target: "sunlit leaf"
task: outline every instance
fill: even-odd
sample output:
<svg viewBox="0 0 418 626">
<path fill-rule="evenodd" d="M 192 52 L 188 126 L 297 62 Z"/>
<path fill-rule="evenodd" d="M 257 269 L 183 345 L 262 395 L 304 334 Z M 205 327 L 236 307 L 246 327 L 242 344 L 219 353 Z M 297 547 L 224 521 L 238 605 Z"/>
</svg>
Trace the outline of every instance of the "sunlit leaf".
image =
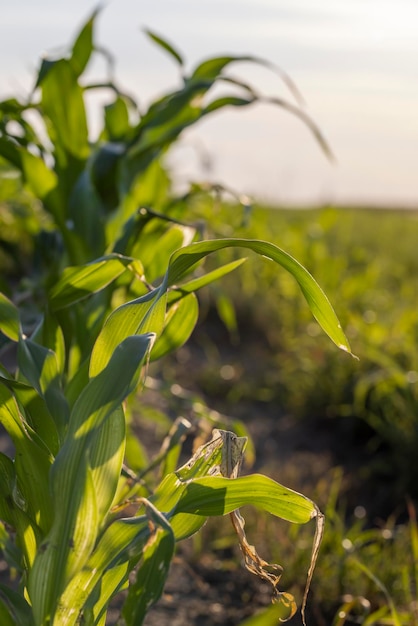
<svg viewBox="0 0 418 626">
<path fill-rule="evenodd" d="M 58 310 L 81 300 L 101 290 L 121 275 L 133 259 L 116 254 L 112 254 L 96 260 L 83 266 L 67 267 L 64 271 L 59 281 L 55 284 L 50 293 L 50 299 L 52 310 Z"/>
<path fill-rule="evenodd" d="M 273 244 L 264 241 L 240 239 L 221 239 L 195 243 L 181 249 L 172 256 L 167 275 L 167 285 L 176 284 L 186 275 L 190 268 L 210 253 L 229 247 L 238 247 L 251 250 L 279 264 L 292 274 L 298 283 L 313 315 L 326 333 L 339 348 L 351 352 L 348 341 L 343 332 L 337 317 L 327 297 L 311 275 L 303 266 L 290 255 Z"/>
<path fill-rule="evenodd" d="M 16 343 L 19 339 L 20 327 L 19 313 L 17 308 L 4 294 L 0 292 L 0 332 Z"/>
<path fill-rule="evenodd" d="M 182 346 L 189 338 L 197 322 L 199 311 L 197 299 L 193 293 L 191 293 L 171 306 L 167 314 L 163 331 L 157 340 L 153 348 L 151 355 L 151 360 L 156 360 Z"/>
<path fill-rule="evenodd" d="M 20 370 L 25 377 L 44 399 L 52 416 L 54 417 L 57 429 L 62 432 L 68 420 L 69 411 L 67 402 L 64 396 L 61 381 L 61 375 L 57 358 L 55 353 L 51 350 L 40 345 L 29 339 L 23 339 L 18 346 L 18 362 Z"/>
<path fill-rule="evenodd" d="M 265 476 L 257 474 L 231 479 L 217 476 L 197 478 L 188 483 L 176 507 L 176 511 L 181 512 L 207 516 L 216 515 L 224 515 L 244 506 L 250 504 L 288 521 L 301 524 L 310 521 L 316 514 L 316 508 L 312 501 L 304 496 L 285 487 Z"/>
</svg>

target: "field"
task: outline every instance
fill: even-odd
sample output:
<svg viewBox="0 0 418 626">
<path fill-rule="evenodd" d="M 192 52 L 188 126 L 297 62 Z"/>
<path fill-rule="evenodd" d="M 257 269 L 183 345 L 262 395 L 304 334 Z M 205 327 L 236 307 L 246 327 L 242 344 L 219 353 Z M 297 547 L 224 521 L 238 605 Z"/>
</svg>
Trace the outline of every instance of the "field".
<svg viewBox="0 0 418 626">
<path fill-rule="evenodd" d="M 315 210 L 288 210 L 256 208 L 244 224 L 242 207 L 221 206 L 215 214 L 213 205 L 199 209 L 217 235 L 268 239 L 288 250 L 314 274 L 334 305 L 359 360 L 336 351 L 311 318 L 298 289 L 284 272 L 280 273 L 267 261 L 249 262 L 215 288 L 201 295 L 202 317 L 189 343 L 165 364 L 164 379 L 181 381 L 177 410 L 193 415 L 192 405 L 201 398 L 209 407 L 244 423 L 254 440 L 256 468 L 315 499 L 326 513 L 327 525 L 316 573 L 310 610 L 315 624 L 367 623 L 402 624 L 412 624 L 416 618 L 416 526 L 414 506 L 418 499 L 415 453 L 418 447 L 417 396 L 417 260 L 418 215 L 414 211 L 338 208 Z M 303 590 L 300 574 L 304 557 L 295 555 L 299 546 L 309 545 L 304 527 L 299 534 L 258 516 L 252 520 L 253 541 L 275 560 L 286 563 L 287 584 L 299 598 Z M 230 550 L 234 540 L 225 525 L 220 539 L 212 523 L 202 544 L 214 550 L 202 561 L 212 563 Z M 201 606 L 200 621 L 209 608 L 198 589 L 192 588 Z M 391 614 L 392 600 L 398 612 L 399 623 Z M 337 618 L 339 609 L 345 611 L 353 616 Z M 232 300 L 236 318 L 231 313 L 228 300 Z M 224 568 L 232 567 L 228 558 Z"/>
<path fill-rule="evenodd" d="M 186 129 L 225 107 L 246 107 L 267 99 L 248 84 L 224 72 L 239 59 L 264 65 L 257 57 L 212 57 L 186 71 L 181 52 L 152 32 L 147 35 L 182 70 L 179 85 L 143 109 L 116 84 L 110 54 L 105 54 L 105 78 L 91 84 L 85 73 L 92 55 L 103 54 L 93 39 L 98 10 L 92 14 L 62 58 L 43 58 L 29 98 L 0 101 L 0 573 L 0 621 L 3 626 L 206 625 L 270 626 L 290 617 L 295 625 L 418 625 L 418 465 L 417 258 L 418 214 L 413 211 L 328 207 L 311 211 L 252 206 L 218 184 L 192 181 L 180 192 L 165 156 Z M 295 116 L 311 131 L 326 155 L 329 149 L 319 129 L 302 108 L 277 98 L 267 101 Z M 86 110 L 86 93 L 104 89 L 109 97 L 97 112 L 102 125 L 94 137 Z"/>
</svg>

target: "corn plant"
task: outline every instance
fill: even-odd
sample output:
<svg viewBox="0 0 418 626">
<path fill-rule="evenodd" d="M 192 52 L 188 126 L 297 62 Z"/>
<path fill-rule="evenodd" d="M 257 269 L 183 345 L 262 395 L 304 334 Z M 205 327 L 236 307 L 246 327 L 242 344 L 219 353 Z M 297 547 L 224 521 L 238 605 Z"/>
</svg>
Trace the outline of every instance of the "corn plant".
<svg viewBox="0 0 418 626">
<path fill-rule="evenodd" d="M 161 480 L 151 487 L 124 463 L 127 432 L 126 399 L 144 386 L 148 361 L 157 361 L 185 343 L 196 325 L 198 314 L 197 291 L 237 269 L 244 259 L 238 259 L 205 272 L 204 258 L 227 248 L 244 249 L 270 259 L 294 276 L 315 318 L 336 345 L 350 352 L 349 345 L 328 299 L 307 270 L 282 249 L 264 241 L 240 239 L 199 240 L 199 228 L 184 221 L 184 203 L 173 200 L 161 158 L 183 129 L 221 107 L 248 105 L 260 99 L 247 84 L 239 83 L 246 97 L 228 96 L 208 101 L 208 90 L 218 81 L 238 84 L 221 73 L 236 57 L 222 57 L 205 61 L 183 80 L 182 88 L 158 100 L 140 117 L 134 103 L 110 81 L 105 85 L 116 94 L 114 102 L 105 109 L 105 125 L 95 145 L 89 142 L 83 94 L 95 85 L 81 86 L 80 79 L 94 50 L 93 31 L 96 12 L 83 28 L 66 58 L 42 61 L 32 100 L 24 104 L 12 99 L 0 104 L 0 155 L 16 169 L 48 218 L 49 237 L 48 262 L 40 274 L 40 290 L 26 296 L 34 312 L 30 319 L 11 286 L 0 294 L 0 339 L 7 356 L 0 366 L 0 420 L 14 445 L 10 455 L 0 453 L 0 545 L 16 577 L 16 585 L 0 585 L 0 615 L 2 625 L 105 625 L 109 602 L 123 590 L 128 590 L 121 614 L 126 625 L 138 625 L 161 594 L 177 542 L 197 532 L 209 516 L 230 515 L 248 569 L 270 582 L 282 619 L 292 616 L 297 608 L 291 595 L 278 590 L 282 567 L 264 561 L 246 539 L 240 507 L 250 504 L 296 524 L 316 519 L 317 527 L 302 612 L 318 551 L 324 518 L 312 501 L 262 475 L 239 476 L 246 440 L 227 431 L 214 430 L 212 440 L 202 445 L 185 465 L 175 469 L 187 422 L 177 422 L 149 469 L 159 465 Z M 38 115 L 50 137 L 43 142 L 25 114 L 30 110 Z M 181 55 L 154 33 L 151 37 L 183 67 Z M 276 101 L 300 116 L 323 141 L 314 124 L 295 107 Z"/>
<path fill-rule="evenodd" d="M 126 428 L 123 401 L 140 383 L 147 360 L 161 356 L 182 344 L 196 320 L 193 313 L 194 291 L 231 270 L 230 264 L 190 280 L 188 272 L 208 254 L 231 245 L 252 250 L 284 266 L 296 278 L 318 322 L 339 346 L 350 349 L 329 302 L 308 272 L 281 249 L 265 242 L 233 239 L 197 242 L 173 252 L 162 283 L 142 296 L 117 306 L 107 317 L 87 357 L 79 363 L 79 344 L 66 334 L 65 319 L 87 298 L 92 300 L 123 272 L 136 273 L 138 261 L 112 255 L 82 266 L 68 268 L 49 292 L 48 307 L 38 328 L 28 338 L 22 331 L 18 309 L 5 295 L 1 295 L 1 331 L 17 348 L 17 371 L 14 375 L 3 367 L 0 388 L 2 400 L 1 420 L 16 449 L 14 461 L 4 454 L 0 455 L 2 478 L 1 516 L 5 529 L 13 529 L 2 546 L 13 554 L 15 566 L 21 574 L 19 592 L 4 587 L 0 589 L 4 602 L 1 606 L 4 624 L 73 624 L 82 619 L 87 624 L 104 624 L 108 601 L 128 583 L 130 572 L 140 564 L 125 604 L 124 615 L 127 624 L 141 624 L 147 609 L 160 595 L 176 541 L 195 533 L 209 515 L 231 514 L 248 567 L 277 586 L 282 568 L 270 566 L 254 552 L 245 537 L 242 519 L 235 510 L 250 503 L 295 523 L 323 520 L 316 506 L 306 498 L 260 475 L 237 477 L 245 440 L 217 430 L 213 439 L 179 470 L 167 474 L 151 495 L 123 467 Z M 277 598 L 294 614 L 294 600 L 277 592 Z M 128 518 L 118 516 L 131 503 L 139 510 Z M 316 539 L 313 555 L 314 564 L 319 543 Z M 14 536 L 14 549 L 9 547 Z"/>
</svg>

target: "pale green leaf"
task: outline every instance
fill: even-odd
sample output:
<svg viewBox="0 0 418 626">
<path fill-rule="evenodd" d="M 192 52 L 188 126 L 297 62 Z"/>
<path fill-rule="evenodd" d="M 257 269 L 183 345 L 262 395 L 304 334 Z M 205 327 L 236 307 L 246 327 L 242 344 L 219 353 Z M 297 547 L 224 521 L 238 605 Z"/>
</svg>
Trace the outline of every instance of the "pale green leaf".
<svg viewBox="0 0 418 626">
<path fill-rule="evenodd" d="M 21 509 L 26 512 L 32 521 L 32 526 L 36 525 L 46 531 L 51 521 L 52 511 L 48 480 L 49 470 L 52 463 L 52 458 L 42 442 L 38 445 L 39 437 L 30 427 L 21 411 L 18 403 L 11 390 L 4 384 L 0 382 L 0 421 L 12 440 L 16 449 L 15 469 L 19 484 L 20 495 L 18 499 L 18 503 Z"/>
<path fill-rule="evenodd" d="M 59 370 L 59 364 L 55 353 L 51 350 L 34 342 L 29 339 L 24 339 L 19 342 L 18 349 L 18 364 L 21 372 L 30 383 L 45 400 L 46 404 L 59 432 L 62 432 L 68 420 L 69 411 L 68 404 L 64 396 L 61 384 L 61 374 Z"/>
<path fill-rule="evenodd" d="M 278 604 L 273 604 L 259 612 L 255 615 L 241 622 L 239 626 L 278 626 L 279 623 L 285 621 L 289 618 L 289 612 L 283 602 Z"/>
<path fill-rule="evenodd" d="M 174 304 L 168 310 L 163 331 L 157 340 L 151 354 L 151 360 L 156 360 L 182 346 L 189 338 L 198 320 L 199 309 L 196 297 L 192 292 L 185 297 Z"/>
<path fill-rule="evenodd" d="M 95 487 L 99 521 L 105 519 L 114 498 L 116 492 L 124 458 L 125 444 L 125 416 L 121 405 L 104 423 L 101 427 L 100 432 L 100 437 L 96 437 L 93 441 L 90 451 L 90 462 L 92 470 L 93 483 Z"/>
<path fill-rule="evenodd" d="M 0 292 L 0 331 L 11 340 L 15 342 L 19 341 L 20 327 L 19 313 L 17 308 L 4 294 Z"/>
<path fill-rule="evenodd" d="M 111 103 L 104 107 L 105 119 L 105 125 L 108 137 L 110 141 L 117 141 L 121 140 L 126 136 L 130 129 L 129 116 L 129 111 L 125 99 L 118 95 L 117 98 Z"/>
<path fill-rule="evenodd" d="M 103 289 L 123 274 L 123 273 L 133 260 L 131 258 L 116 254 L 111 254 L 100 258 L 92 262 L 81 266 L 67 267 L 64 271 L 59 281 L 55 284 L 50 293 L 50 300 L 52 309 L 57 310 L 66 307 L 87 297 Z"/>
<path fill-rule="evenodd" d="M 316 516 L 317 509 L 313 502 L 301 494 L 285 487 L 265 476 L 257 474 L 231 479 L 218 476 L 197 478 L 188 482 L 175 508 L 176 512 L 190 513 L 196 515 L 210 516 L 215 515 L 224 515 L 249 504 L 290 522 L 302 524 L 308 522 Z"/>
<path fill-rule="evenodd" d="M 29 590 L 36 620 L 42 624 L 46 615 L 54 613 L 59 598 L 72 577 L 80 571 L 89 558 L 95 544 L 101 523 L 98 513 L 98 507 L 89 454 L 96 444 L 94 456 L 96 462 L 103 464 L 107 460 L 113 466 L 113 456 L 117 465 L 120 461 L 119 442 L 109 442 L 109 431 L 103 429 L 105 422 L 110 418 L 137 383 L 143 361 L 147 354 L 151 340 L 149 336 L 135 336 L 128 338 L 116 348 L 106 368 L 88 383 L 73 406 L 70 417 L 66 440 L 55 460 L 51 473 L 51 488 L 54 506 L 54 520 L 51 530 L 37 555 L 29 582 Z M 94 442 L 103 435 L 106 439 L 104 447 Z M 102 510 L 110 496 L 98 502 Z M 100 472 L 98 464 L 95 471 Z"/>
<path fill-rule="evenodd" d="M 115 348 L 128 336 L 150 333 L 157 335 L 161 332 L 164 326 L 166 303 L 166 291 L 159 288 L 137 299 L 122 305 L 112 312 L 106 321 L 93 347 L 90 364 L 90 376 L 97 376 L 107 364 Z"/>
<path fill-rule="evenodd" d="M 86 159 L 89 153 L 87 121 L 83 97 L 83 90 L 77 81 L 77 74 L 70 60 L 60 59 L 49 70 L 43 79 L 41 85 L 42 94 L 41 103 L 42 111 L 49 119 L 51 123 L 48 127 L 51 139 L 55 146 L 58 158 L 62 165 L 68 165 L 67 159 L 61 151 L 62 150 L 78 159 Z M 66 173 L 70 178 L 77 177 L 77 170 L 74 169 L 71 173 Z"/>
</svg>

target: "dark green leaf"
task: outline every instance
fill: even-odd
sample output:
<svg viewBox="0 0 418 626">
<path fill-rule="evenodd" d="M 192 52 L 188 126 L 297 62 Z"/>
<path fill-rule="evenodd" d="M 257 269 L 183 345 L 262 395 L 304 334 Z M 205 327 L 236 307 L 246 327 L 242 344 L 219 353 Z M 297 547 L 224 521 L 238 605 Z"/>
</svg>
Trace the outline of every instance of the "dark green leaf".
<svg viewBox="0 0 418 626">
<path fill-rule="evenodd" d="M 173 57 L 181 67 L 183 64 L 183 60 L 181 56 L 178 52 L 174 47 L 161 37 L 149 30 L 145 30 L 145 32 L 155 43 L 161 47 Z"/>
<path fill-rule="evenodd" d="M 153 524 L 158 526 L 144 548 L 140 567 L 137 571 L 136 579 L 134 583 L 130 585 L 128 595 L 123 608 L 123 614 L 127 624 L 134 626 L 141 626 L 148 610 L 161 596 L 174 552 L 175 538 L 172 529 L 164 516 L 148 502 L 146 506 L 147 514 Z"/>
<path fill-rule="evenodd" d="M 0 156 L 5 159 L 11 164 L 20 170 L 24 169 L 23 168 L 21 154 L 19 148 L 14 141 L 4 137 L 0 137 Z"/>
<path fill-rule="evenodd" d="M 0 623 L 4 626 L 30 626 L 34 626 L 33 618 L 30 606 L 24 598 L 22 594 L 10 588 L 3 584 L 0 584 L 0 596 L 2 597 L 2 601 L 0 605 Z M 8 621 L 7 614 L 12 617 L 12 621 Z M 8 609 L 6 614 L 3 612 L 7 605 Z"/>
</svg>

